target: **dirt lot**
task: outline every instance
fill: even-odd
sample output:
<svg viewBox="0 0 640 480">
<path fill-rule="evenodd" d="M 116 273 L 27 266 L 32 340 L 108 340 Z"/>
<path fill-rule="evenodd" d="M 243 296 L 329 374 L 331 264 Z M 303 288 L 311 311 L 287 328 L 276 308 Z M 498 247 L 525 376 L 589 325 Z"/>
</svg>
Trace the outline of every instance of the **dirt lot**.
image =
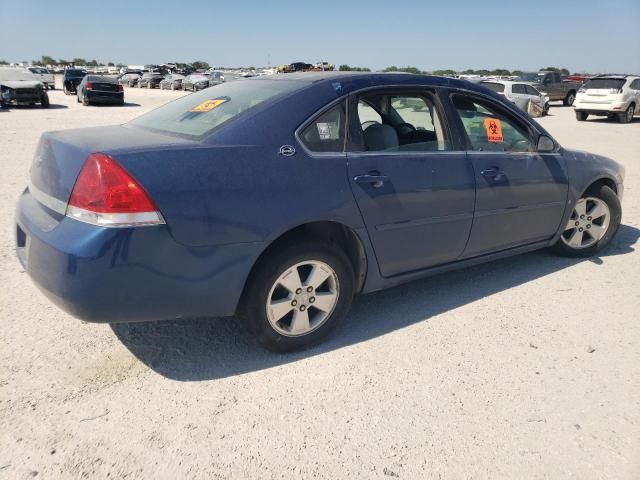
<svg viewBox="0 0 640 480">
<path fill-rule="evenodd" d="M 121 123 L 182 94 L 177 92 L 128 89 L 126 107 L 83 107 L 58 90 L 50 93 L 52 109 L 16 109 L 0 113 L 0 164 L 2 171 L 0 202 L 0 479 L 35 478 L 333 478 L 465 478 L 640 479 L 640 255 L 635 251 L 640 231 L 640 119 L 627 126 L 601 119 L 578 124 L 570 108 L 555 106 L 541 122 L 564 146 L 605 154 L 623 163 L 628 168 L 622 226 L 611 247 L 598 258 L 583 261 L 557 258 L 546 252 L 538 252 L 421 281 L 357 299 L 345 326 L 325 345 L 303 353 L 281 356 L 265 352 L 231 320 L 202 320 L 114 327 L 81 323 L 51 305 L 32 284 L 14 257 L 13 208 L 25 184 L 37 140 L 42 131 Z"/>
</svg>

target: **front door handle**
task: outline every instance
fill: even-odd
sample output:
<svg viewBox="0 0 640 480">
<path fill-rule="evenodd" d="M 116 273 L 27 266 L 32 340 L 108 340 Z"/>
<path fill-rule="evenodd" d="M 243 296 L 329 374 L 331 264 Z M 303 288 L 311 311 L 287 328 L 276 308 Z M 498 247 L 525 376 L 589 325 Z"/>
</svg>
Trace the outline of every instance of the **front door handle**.
<svg viewBox="0 0 640 480">
<path fill-rule="evenodd" d="M 482 176 L 489 178 L 498 179 L 504 174 L 500 171 L 498 167 L 491 167 L 486 169 L 485 169 L 480 172 Z"/>
<path fill-rule="evenodd" d="M 369 172 L 371 173 L 356 175 L 354 178 L 354 182 L 362 184 L 371 184 L 375 188 L 379 188 L 383 186 L 383 184 L 389 180 L 387 176 L 383 175 L 378 172 Z"/>
</svg>

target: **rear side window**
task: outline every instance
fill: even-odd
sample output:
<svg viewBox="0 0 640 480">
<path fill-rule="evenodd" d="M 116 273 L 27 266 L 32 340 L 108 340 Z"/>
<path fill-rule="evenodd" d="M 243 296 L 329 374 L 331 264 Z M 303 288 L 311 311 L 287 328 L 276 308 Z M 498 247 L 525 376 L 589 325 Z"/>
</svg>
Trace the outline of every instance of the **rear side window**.
<svg viewBox="0 0 640 480">
<path fill-rule="evenodd" d="M 482 85 L 491 90 L 498 93 L 503 93 L 505 88 L 504 84 L 495 83 L 491 82 L 483 82 Z"/>
<path fill-rule="evenodd" d="M 209 134 L 215 129 L 256 107 L 264 102 L 294 91 L 305 86 L 305 83 L 286 80 L 248 80 L 235 82 L 224 83 L 178 99 L 131 121 L 128 125 L 139 126 L 192 137 L 202 137 Z"/>
<path fill-rule="evenodd" d="M 455 93 L 451 98 L 462 123 L 473 149 L 477 151 L 530 152 L 535 151 L 534 145 L 526 128 L 516 120 L 504 114 L 500 108 L 493 105 L 489 102 L 465 95 Z"/>
<path fill-rule="evenodd" d="M 343 101 L 316 117 L 311 123 L 304 128 L 300 134 L 300 138 L 302 142 L 310 151 L 319 153 L 340 152 L 344 152 L 345 136 L 345 127 L 346 115 L 345 102 Z"/>
<path fill-rule="evenodd" d="M 636 90 L 640 90 L 640 79 L 636 79 L 631 83 L 630 88 Z"/>
<path fill-rule="evenodd" d="M 625 79 L 603 78 L 596 78 L 588 81 L 585 84 L 582 88 L 587 90 L 592 89 L 613 89 L 617 90 L 622 88 L 625 82 Z"/>
</svg>

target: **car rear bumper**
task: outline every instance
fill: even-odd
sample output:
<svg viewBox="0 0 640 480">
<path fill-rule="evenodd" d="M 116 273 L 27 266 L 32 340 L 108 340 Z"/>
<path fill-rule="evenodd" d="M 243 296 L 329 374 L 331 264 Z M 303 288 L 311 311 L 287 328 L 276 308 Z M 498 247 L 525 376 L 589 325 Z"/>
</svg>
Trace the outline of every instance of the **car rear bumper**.
<svg viewBox="0 0 640 480">
<path fill-rule="evenodd" d="M 630 102 L 606 102 L 600 103 L 577 100 L 574 104 L 575 110 L 596 115 L 605 115 L 611 113 L 620 113 L 625 111 L 628 107 Z"/>
<path fill-rule="evenodd" d="M 51 301 L 70 314 L 84 321 L 113 323 L 211 316 L 229 316 L 234 314 L 248 273 L 263 247 L 262 243 L 250 243 L 201 247 L 188 247 L 174 241 L 167 225 L 133 228 L 107 228 L 90 225 L 55 213 L 36 201 L 27 188 L 20 198 L 16 213 L 16 237 L 18 258 L 31 278 Z"/>
<path fill-rule="evenodd" d="M 91 91 L 87 91 L 87 97 L 90 102 L 99 103 L 122 103 L 124 100 L 124 92 L 113 92 Z"/>
</svg>

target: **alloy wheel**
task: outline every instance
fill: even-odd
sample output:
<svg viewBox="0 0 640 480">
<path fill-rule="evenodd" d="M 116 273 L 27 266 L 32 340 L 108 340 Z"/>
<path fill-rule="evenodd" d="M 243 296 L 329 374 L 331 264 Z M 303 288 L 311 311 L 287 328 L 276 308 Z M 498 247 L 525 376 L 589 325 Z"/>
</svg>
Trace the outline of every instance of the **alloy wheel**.
<svg viewBox="0 0 640 480">
<path fill-rule="evenodd" d="M 267 297 L 266 308 L 267 317 L 273 329 L 281 335 L 292 337 L 304 336 L 320 328 L 332 314 L 338 302 L 339 294 L 339 284 L 337 275 L 331 267 L 322 261 L 310 260 L 293 265 L 281 274 L 271 288 Z"/>
<path fill-rule="evenodd" d="M 569 220 L 560 238 L 568 246 L 575 249 L 582 249 L 590 247 L 603 238 L 609 226 L 610 218 L 610 211 L 607 205 L 603 200 L 593 197 L 587 197 L 579 200 L 576 204 Z"/>
</svg>

